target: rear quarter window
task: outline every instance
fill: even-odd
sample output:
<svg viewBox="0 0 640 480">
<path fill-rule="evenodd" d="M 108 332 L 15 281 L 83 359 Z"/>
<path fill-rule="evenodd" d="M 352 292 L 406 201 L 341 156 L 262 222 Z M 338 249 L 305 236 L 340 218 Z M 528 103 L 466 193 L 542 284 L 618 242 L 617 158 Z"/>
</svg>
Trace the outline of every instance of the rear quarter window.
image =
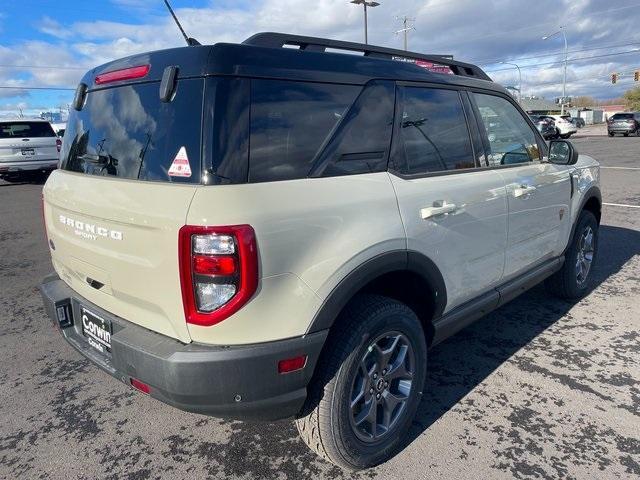
<svg viewBox="0 0 640 480">
<path fill-rule="evenodd" d="M 54 130 L 48 122 L 0 122 L 0 138 L 8 139 L 15 138 L 37 138 L 56 137 Z"/>
<path fill-rule="evenodd" d="M 304 178 L 308 176 L 317 152 L 330 137 L 362 88 L 357 86 L 256 79 L 251 82 L 251 104 L 249 170 L 249 182 L 263 182 Z"/>
</svg>

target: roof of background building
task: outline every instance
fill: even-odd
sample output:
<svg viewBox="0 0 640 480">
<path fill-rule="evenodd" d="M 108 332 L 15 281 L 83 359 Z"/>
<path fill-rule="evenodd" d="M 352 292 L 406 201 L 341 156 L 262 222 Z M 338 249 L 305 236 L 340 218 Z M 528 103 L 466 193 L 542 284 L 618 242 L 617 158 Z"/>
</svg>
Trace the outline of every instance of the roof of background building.
<svg viewBox="0 0 640 480">
<path fill-rule="evenodd" d="M 533 97 L 524 97 L 520 100 L 520 104 L 524 110 L 528 112 L 539 111 L 547 112 L 550 111 L 560 111 L 560 106 L 552 102 L 543 98 Z"/>
</svg>

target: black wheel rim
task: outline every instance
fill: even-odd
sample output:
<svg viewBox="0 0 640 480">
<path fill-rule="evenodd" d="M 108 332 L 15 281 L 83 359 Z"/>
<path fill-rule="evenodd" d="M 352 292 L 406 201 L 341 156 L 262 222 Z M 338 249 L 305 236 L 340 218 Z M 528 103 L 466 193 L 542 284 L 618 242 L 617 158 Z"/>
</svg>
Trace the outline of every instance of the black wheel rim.
<svg viewBox="0 0 640 480">
<path fill-rule="evenodd" d="M 398 425 L 406 410 L 412 391 L 415 368 L 415 356 L 412 344 L 404 334 L 393 331 L 378 336 L 367 348 L 361 358 L 352 385 L 349 400 L 351 426 L 356 436 L 365 443 L 373 443 L 383 440 Z"/>
<path fill-rule="evenodd" d="M 582 286 L 586 283 L 593 261 L 595 249 L 595 235 L 591 226 L 587 226 L 583 231 L 579 239 L 578 249 L 576 261 L 576 279 L 579 286 Z"/>
</svg>

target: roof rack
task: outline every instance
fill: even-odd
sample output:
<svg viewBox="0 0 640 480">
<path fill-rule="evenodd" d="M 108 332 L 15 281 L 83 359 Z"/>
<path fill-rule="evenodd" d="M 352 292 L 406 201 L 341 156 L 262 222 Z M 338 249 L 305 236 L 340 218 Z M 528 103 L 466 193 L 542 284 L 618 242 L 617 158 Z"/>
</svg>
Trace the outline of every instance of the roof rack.
<svg viewBox="0 0 640 480">
<path fill-rule="evenodd" d="M 242 44 L 262 47 L 281 48 L 288 46 L 296 46 L 301 50 L 317 52 L 325 52 L 327 48 L 358 52 L 362 52 L 364 56 L 392 60 L 403 59 L 409 59 L 429 62 L 449 67 L 453 73 L 457 75 L 477 78 L 490 81 L 491 79 L 481 68 L 475 65 L 454 60 L 451 56 L 426 54 L 364 44 L 313 37 L 302 36 L 271 32 L 261 32 L 246 39 Z"/>
</svg>

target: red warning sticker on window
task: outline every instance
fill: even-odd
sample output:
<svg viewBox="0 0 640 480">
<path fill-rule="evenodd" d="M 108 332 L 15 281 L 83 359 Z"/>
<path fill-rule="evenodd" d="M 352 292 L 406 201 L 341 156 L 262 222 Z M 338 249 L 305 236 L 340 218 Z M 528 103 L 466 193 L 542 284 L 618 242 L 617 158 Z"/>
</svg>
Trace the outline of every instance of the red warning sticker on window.
<svg viewBox="0 0 640 480">
<path fill-rule="evenodd" d="M 183 145 L 179 150 L 174 159 L 168 171 L 168 176 L 185 177 L 190 177 L 192 173 L 191 170 L 187 154 L 186 149 Z"/>
</svg>

